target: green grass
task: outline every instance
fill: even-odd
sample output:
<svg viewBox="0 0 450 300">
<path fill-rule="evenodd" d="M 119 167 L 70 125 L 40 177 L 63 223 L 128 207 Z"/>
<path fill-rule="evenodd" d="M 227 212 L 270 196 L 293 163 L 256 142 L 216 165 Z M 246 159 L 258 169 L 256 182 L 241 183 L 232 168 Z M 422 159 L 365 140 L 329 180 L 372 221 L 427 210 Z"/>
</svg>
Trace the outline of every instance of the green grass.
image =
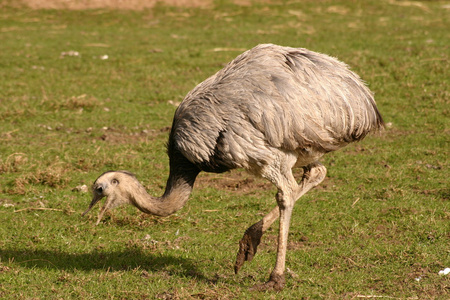
<svg viewBox="0 0 450 300">
<path fill-rule="evenodd" d="M 158 7 L 142 11 L 89 10 L 84 11 L 32 10 L 3 4 L 0 25 L 0 299 L 347 299 L 375 297 L 390 299 L 450 299 L 450 276 L 438 276 L 439 271 L 450 266 L 449 111 L 449 2 L 435 1 L 342 1 L 271 2 L 242 7 L 223 0 L 208 9 Z M 327 180 L 297 202 L 292 222 L 287 262 L 288 271 L 286 288 L 280 293 L 250 291 L 249 287 L 267 279 L 274 264 L 277 226 L 267 232 L 254 260 L 234 276 L 233 267 L 238 242 L 245 229 L 275 205 L 275 188 L 240 171 L 219 175 L 201 175 L 188 205 L 167 219 L 144 215 L 132 207 L 117 209 L 95 228 L 95 211 L 85 218 L 80 216 L 90 201 L 90 195 L 76 190 L 76 186 L 90 185 L 101 172 L 112 169 L 126 169 L 134 172 L 154 195 L 161 194 L 168 174 L 165 145 L 175 106 L 194 86 L 215 72 L 245 49 L 267 42 L 310 49 L 335 56 L 349 64 L 368 84 L 375 93 L 379 108 L 388 126 L 384 133 L 326 156 L 323 161 L 328 169 Z M 79 52 L 79 56 L 66 55 L 71 50 Z"/>
</svg>

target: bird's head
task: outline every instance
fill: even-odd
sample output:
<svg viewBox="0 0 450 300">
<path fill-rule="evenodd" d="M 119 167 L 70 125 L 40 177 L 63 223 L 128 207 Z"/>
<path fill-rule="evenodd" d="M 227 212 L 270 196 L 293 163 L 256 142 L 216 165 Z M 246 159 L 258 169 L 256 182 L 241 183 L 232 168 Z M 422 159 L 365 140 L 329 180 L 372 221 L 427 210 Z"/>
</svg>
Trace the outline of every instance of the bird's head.
<svg viewBox="0 0 450 300">
<path fill-rule="evenodd" d="M 105 212 L 121 205 L 125 204 L 130 203 L 130 196 L 127 192 L 126 188 L 127 184 L 126 183 L 131 180 L 134 181 L 135 177 L 133 174 L 126 171 L 108 171 L 99 176 L 95 181 L 92 186 L 92 191 L 93 197 L 91 202 L 88 208 L 82 215 L 83 216 L 89 212 L 95 205 L 98 202 L 103 198 L 106 197 L 105 205 L 101 208 L 96 224 L 97 226 L 102 218 Z"/>
</svg>

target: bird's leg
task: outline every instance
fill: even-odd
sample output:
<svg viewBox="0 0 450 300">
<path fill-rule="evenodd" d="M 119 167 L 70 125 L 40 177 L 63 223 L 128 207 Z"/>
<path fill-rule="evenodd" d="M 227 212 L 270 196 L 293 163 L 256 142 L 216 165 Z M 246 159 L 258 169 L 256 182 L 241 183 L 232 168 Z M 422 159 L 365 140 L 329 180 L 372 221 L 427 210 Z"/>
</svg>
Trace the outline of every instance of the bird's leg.
<svg viewBox="0 0 450 300">
<path fill-rule="evenodd" d="M 280 220 L 278 241 L 277 256 L 276 263 L 274 268 L 270 276 L 269 281 L 257 288 L 279 290 L 283 289 L 285 282 L 284 269 L 285 271 L 285 263 L 288 239 L 288 235 L 292 213 L 295 201 L 290 192 L 286 195 L 283 191 L 279 191 L 276 196 L 279 209 L 280 213 Z"/>
<path fill-rule="evenodd" d="M 269 281 L 262 285 L 257 287 L 259 289 L 270 289 L 279 290 L 283 289 L 285 282 L 285 278 L 284 273 L 288 239 L 288 235 L 293 208 L 296 201 L 308 191 L 322 182 L 326 175 L 326 168 L 321 164 L 317 162 L 304 168 L 304 174 L 301 183 L 297 186 L 292 195 L 290 193 L 286 193 L 281 190 L 277 193 L 277 202 L 280 212 L 280 220 L 277 255 L 277 258 L 275 266 L 270 276 Z"/>
<path fill-rule="evenodd" d="M 310 190 L 318 185 L 325 179 L 327 171 L 325 166 L 318 162 L 313 163 L 307 166 L 303 167 L 304 172 L 302 178 L 302 179 L 295 192 L 296 192 L 294 196 L 295 201 L 296 201 Z"/>
<path fill-rule="evenodd" d="M 280 215 L 279 207 L 277 206 L 259 221 L 248 228 L 245 232 L 243 237 L 239 243 L 239 249 L 234 268 L 236 275 L 245 262 L 246 261 L 251 261 L 256 253 L 259 244 L 264 233 Z M 303 176 L 301 182 L 295 189 L 293 198 L 297 200 L 302 196 L 321 182 L 325 177 L 326 173 L 326 169 L 321 163 L 314 163 L 303 168 L 304 170 Z"/>
<path fill-rule="evenodd" d="M 277 192 L 277 200 L 278 206 L 276 207 L 259 221 L 248 228 L 239 243 L 239 249 L 235 265 L 235 272 L 237 273 L 245 261 L 251 261 L 255 254 L 258 246 L 264 233 L 273 223 L 280 216 L 280 223 L 277 262 L 268 282 L 265 284 L 256 286 L 255 289 L 281 289 L 284 284 L 284 276 L 285 262 L 287 243 L 287 237 L 292 210 L 292 208 L 282 210 L 281 207 L 285 205 L 286 193 Z M 305 167 L 301 182 L 297 185 L 292 175 L 290 185 L 294 187 L 289 195 L 293 199 L 287 201 L 294 203 L 302 196 L 310 190 L 322 182 L 326 175 L 326 168 L 321 164 L 317 162 Z M 284 215 L 281 219 L 280 215 Z"/>
<path fill-rule="evenodd" d="M 279 291 L 283 289 L 285 282 L 285 278 L 284 273 L 289 230 L 290 222 L 295 201 L 295 200 L 292 196 L 293 194 L 291 190 L 286 192 L 279 190 L 276 196 L 278 207 L 280 219 L 277 253 L 277 257 L 275 266 L 269 278 L 269 281 L 263 284 L 258 284 L 251 289 L 256 290 L 266 290 L 271 289 Z"/>
<path fill-rule="evenodd" d="M 278 207 L 275 207 L 271 212 L 266 215 L 258 222 L 249 227 L 245 232 L 243 237 L 239 243 L 239 249 L 236 260 L 234 269 L 236 274 L 237 274 L 240 268 L 241 268 L 245 261 L 251 261 L 256 253 L 259 244 L 261 240 L 263 234 L 279 216 L 280 212 Z"/>
</svg>

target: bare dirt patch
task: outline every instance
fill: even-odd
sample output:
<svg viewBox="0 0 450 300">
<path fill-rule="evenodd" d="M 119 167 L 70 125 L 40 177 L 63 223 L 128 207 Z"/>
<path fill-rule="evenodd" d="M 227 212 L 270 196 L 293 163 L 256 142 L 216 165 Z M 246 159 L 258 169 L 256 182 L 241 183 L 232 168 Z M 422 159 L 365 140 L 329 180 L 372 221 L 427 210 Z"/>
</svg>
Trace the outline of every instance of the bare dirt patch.
<svg viewBox="0 0 450 300">
<path fill-rule="evenodd" d="M 70 9 L 74 10 L 93 9 L 116 9 L 139 10 L 153 8 L 156 4 L 161 3 L 169 6 L 184 7 L 208 7 L 212 5 L 212 0 L 21 0 L 22 3 L 27 6 L 34 9 Z"/>
<path fill-rule="evenodd" d="M 160 133 L 164 134 L 169 131 L 170 131 L 170 127 L 165 127 L 158 129 L 140 128 L 138 127 L 134 128 L 132 132 L 128 132 L 125 128 L 116 128 L 104 127 L 102 135 L 98 137 L 98 140 L 105 141 L 106 143 L 115 145 L 136 143 L 149 142 L 149 140 L 155 139 Z M 86 131 L 88 132 L 92 131 L 92 128 L 90 128 Z"/>
<path fill-rule="evenodd" d="M 159 4 L 176 7 L 209 8 L 213 6 L 213 0 L 19 0 L 21 4 L 34 9 L 66 9 L 73 10 L 96 9 L 112 9 L 137 10 L 150 9 Z M 251 6 L 253 1 L 254 0 L 234 0 L 233 3 L 243 6 Z M 268 3 L 271 1 L 269 0 L 263 0 L 258 2 Z M 18 4 L 13 2 L 15 6 Z"/>
<path fill-rule="evenodd" d="M 242 170 L 234 170 L 221 174 L 207 173 L 203 173 L 197 178 L 196 183 L 196 188 L 215 188 L 230 191 L 234 191 L 238 193 L 243 195 L 250 194 L 255 194 L 262 191 L 266 192 L 269 190 L 275 190 L 272 184 L 266 180 L 254 176 Z"/>
</svg>

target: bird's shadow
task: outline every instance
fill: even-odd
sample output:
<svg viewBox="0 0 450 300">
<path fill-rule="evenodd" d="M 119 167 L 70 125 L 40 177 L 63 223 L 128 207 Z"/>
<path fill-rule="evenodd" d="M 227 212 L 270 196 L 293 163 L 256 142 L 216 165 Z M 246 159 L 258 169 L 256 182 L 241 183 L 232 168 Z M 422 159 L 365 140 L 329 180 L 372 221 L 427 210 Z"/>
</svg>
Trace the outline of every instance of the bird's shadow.
<svg viewBox="0 0 450 300">
<path fill-rule="evenodd" d="M 125 270 L 140 270 L 152 273 L 164 271 L 170 274 L 175 274 L 195 278 L 199 280 L 210 281 L 202 273 L 198 271 L 194 262 L 189 259 L 157 253 L 145 253 L 141 249 L 133 248 L 120 251 L 107 251 L 95 250 L 88 253 L 72 253 L 56 250 L 30 250 L 0 249 L 0 261 L 6 262 L 28 268 L 39 268 L 63 270 L 67 272 L 71 272 L 75 270 L 87 271 L 98 270 L 112 271 Z"/>
</svg>

